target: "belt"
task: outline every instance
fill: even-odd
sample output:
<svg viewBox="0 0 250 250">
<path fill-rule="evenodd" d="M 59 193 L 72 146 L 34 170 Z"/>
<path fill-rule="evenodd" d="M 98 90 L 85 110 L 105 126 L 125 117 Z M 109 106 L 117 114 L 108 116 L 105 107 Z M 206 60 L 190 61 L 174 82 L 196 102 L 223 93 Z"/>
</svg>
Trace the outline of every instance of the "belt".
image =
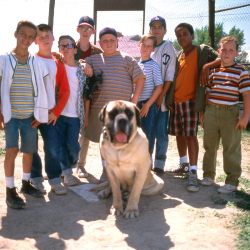
<svg viewBox="0 0 250 250">
<path fill-rule="evenodd" d="M 238 108 L 238 104 L 232 105 L 219 104 L 210 102 L 209 101 L 207 105 L 210 106 L 212 106 L 218 108 L 227 109 L 231 109 Z"/>
</svg>

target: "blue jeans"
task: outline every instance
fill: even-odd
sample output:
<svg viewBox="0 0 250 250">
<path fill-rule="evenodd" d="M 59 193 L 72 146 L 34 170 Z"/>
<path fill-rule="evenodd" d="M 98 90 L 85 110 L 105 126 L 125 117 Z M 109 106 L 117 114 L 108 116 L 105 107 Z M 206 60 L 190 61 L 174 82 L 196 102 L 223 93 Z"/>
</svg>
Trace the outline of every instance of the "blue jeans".
<svg viewBox="0 0 250 250">
<path fill-rule="evenodd" d="M 141 126 L 144 133 L 145 133 L 149 143 L 149 152 L 151 156 L 152 156 L 154 148 L 155 139 L 157 123 L 157 117 L 158 109 L 156 104 L 153 104 L 150 108 L 146 117 L 142 117 L 141 120 Z M 143 105 L 143 104 L 147 102 L 147 100 L 143 101 L 138 102 L 138 107 L 141 109 Z"/>
<path fill-rule="evenodd" d="M 64 116 L 60 116 L 57 121 L 57 127 L 56 127 L 58 131 L 60 143 L 60 149 L 59 156 L 60 166 L 63 173 L 63 175 L 70 174 L 72 174 L 72 168 L 77 164 L 80 148 L 79 142 L 78 141 L 80 129 L 80 122 L 79 118 L 68 117 Z"/>
<path fill-rule="evenodd" d="M 59 153 L 60 145 L 59 136 L 56 128 L 57 124 L 53 126 L 54 125 L 41 124 L 39 127 L 40 132 L 43 139 L 44 147 L 44 153 L 45 171 L 48 177 L 50 185 L 51 184 L 56 184 L 60 183 L 61 168 L 60 166 L 59 157 Z M 39 182 L 43 181 L 42 172 L 42 164 L 41 159 L 38 153 L 39 152 L 37 152 L 33 154 L 31 177 L 33 182 Z"/>
<path fill-rule="evenodd" d="M 169 138 L 168 137 L 168 127 L 169 111 L 163 112 L 160 110 L 158 110 L 157 116 L 155 136 L 156 142 L 156 146 L 155 157 L 154 166 L 155 168 L 159 168 L 164 170 L 165 163 L 166 159 L 166 155 L 167 151 Z"/>
</svg>

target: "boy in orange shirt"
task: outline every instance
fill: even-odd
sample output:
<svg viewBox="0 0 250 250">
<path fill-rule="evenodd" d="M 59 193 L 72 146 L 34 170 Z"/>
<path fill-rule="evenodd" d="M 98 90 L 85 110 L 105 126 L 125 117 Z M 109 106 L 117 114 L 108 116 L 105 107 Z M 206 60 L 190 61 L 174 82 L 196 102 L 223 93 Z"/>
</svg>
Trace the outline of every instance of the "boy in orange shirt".
<svg viewBox="0 0 250 250">
<path fill-rule="evenodd" d="M 175 32 L 178 42 L 183 49 L 178 58 L 178 65 L 174 82 L 169 92 L 171 96 L 166 100 L 172 100 L 173 103 L 170 102 L 166 105 L 171 105 L 172 109 L 170 113 L 170 123 L 169 134 L 176 136 L 177 146 L 180 158 L 180 167 L 169 172 L 174 175 L 188 175 L 188 181 L 187 190 L 193 192 L 197 192 L 199 188 L 197 176 L 197 164 L 199 147 L 197 137 L 199 112 L 204 111 L 204 102 L 205 88 L 200 86 L 199 78 L 203 65 L 216 59 L 217 53 L 210 47 L 203 45 L 197 46 L 193 45 L 194 33 L 193 27 L 187 23 L 181 23 L 175 28 Z M 188 163 L 187 154 L 188 150 L 188 154 L 190 163 Z"/>
</svg>

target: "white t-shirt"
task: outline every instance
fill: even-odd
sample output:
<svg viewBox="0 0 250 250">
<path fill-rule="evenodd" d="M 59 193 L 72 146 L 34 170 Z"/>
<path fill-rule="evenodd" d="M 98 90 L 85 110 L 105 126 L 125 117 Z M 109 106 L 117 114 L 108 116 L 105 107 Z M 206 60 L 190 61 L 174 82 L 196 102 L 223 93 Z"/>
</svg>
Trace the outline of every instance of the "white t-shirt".
<svg viewBox="0 0 250 250">
<path fill-rule="evenodd" d="M 45 86 L 47 94 L 48 102 L 48 106 L 49 110 L 55 107 L 56 103 L 55 96 L 55 84 L 57 69 L 56 63 L 54 59 L 46 58 L 36 55 L 46 66 L 49 73 L 45 80 Z"/>
<path fill-rule="evenodd" d="M 78 93 L 79 83 L 76 72 L 77 72 L 77 66 L 69 66 L 65 64 L 65 67 L 69 84 L 70 91 L 70 95 L 67 103 L 64 109 L 61 114 L 67 117 L 78 117 L 77 109 Z"/>
</svg>

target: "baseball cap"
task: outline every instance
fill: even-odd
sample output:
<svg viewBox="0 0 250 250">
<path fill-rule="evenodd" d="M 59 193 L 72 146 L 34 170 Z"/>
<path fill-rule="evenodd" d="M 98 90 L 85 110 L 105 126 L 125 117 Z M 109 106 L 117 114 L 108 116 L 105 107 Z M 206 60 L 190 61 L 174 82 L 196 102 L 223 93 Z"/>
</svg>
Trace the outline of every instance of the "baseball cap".
<svg viewBox="0 0 250 250">
<path fill-rule="evenodd" d="M 78 27 L 82 25 L 87 25 L 94 29 L 95 23 L 93 19 L 88 16 L 84 16 L 79 19 Z"/>
<path fill-rule="evenodd" d="M 118 36 L 116 30 L 114 28 L 106 27 L 102 29 L 99 33 L 99 38 L 100 40 L 102 36 L 106 34 L 111 34 L 115 36 L 116 38 Z"/>
<path fill-rule="evenodd" d="M 160 16 L 155 16 L 157 17 L 153 17 L 150 22 L 149 25 L 151 27 L 155 21 L 159 21 L 164 28 L 166 29 L 166 22 L 164 18 Z"/>
</svg>

